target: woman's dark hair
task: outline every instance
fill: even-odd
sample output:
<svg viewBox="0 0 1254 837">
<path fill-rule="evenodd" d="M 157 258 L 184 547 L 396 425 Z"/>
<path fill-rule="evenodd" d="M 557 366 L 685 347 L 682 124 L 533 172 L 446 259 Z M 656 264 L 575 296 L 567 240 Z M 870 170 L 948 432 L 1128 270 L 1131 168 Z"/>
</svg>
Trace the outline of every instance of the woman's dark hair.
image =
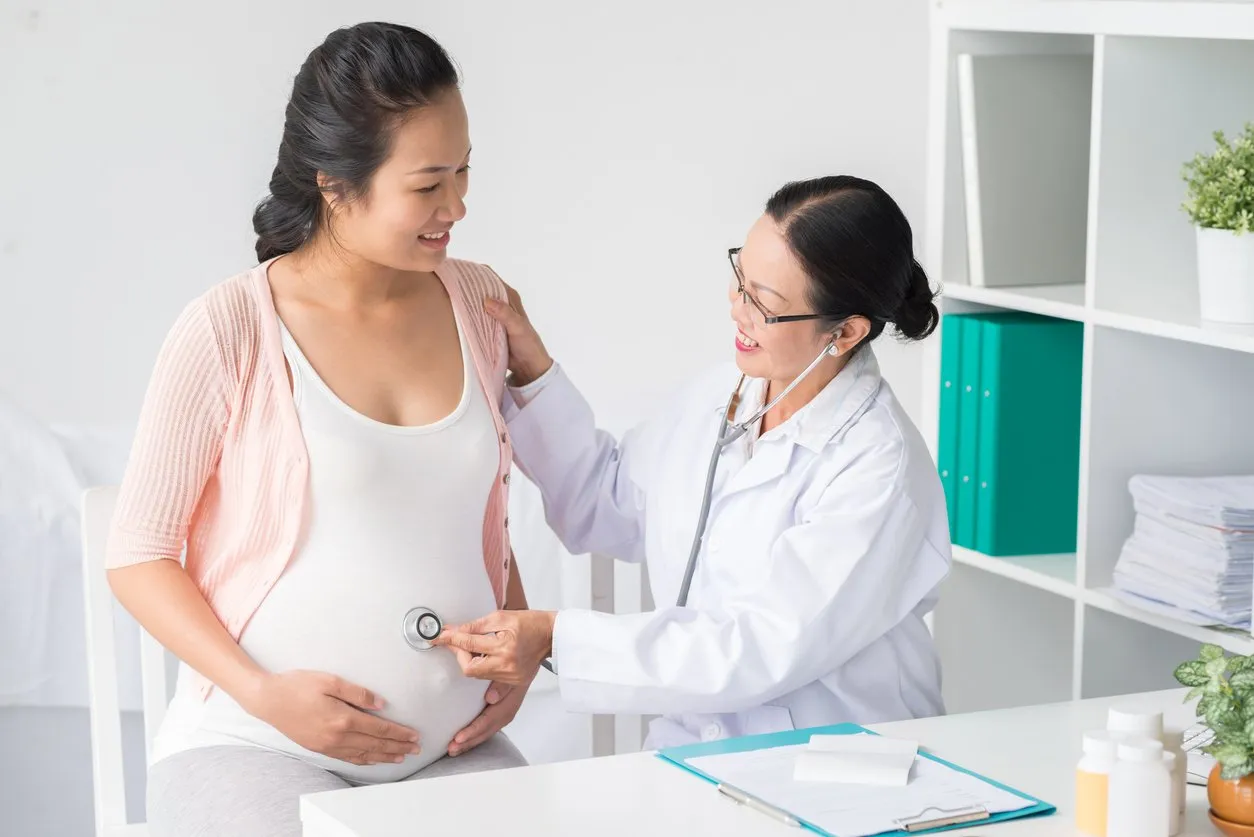
<svg viewBox="0 0 1254 837">
<path fill-rule="evenodd" d="M 779 225 L 790 248 L 810 278 L 808 298 L 813 311 L 822 315 L 826 324 L 833 325 L 858 314 L 870 320 L 871 329 L 865 341 L 875 340 L 889 322 L 904 339 L 919 340 L 929 335 L 938 324 L 939 315 L 928 278 L 914 257 L 911 226 L 895 201 L 876 183 L 849 176 L 831 176 L 786 184 L 769 199 L 765 211 Z"/>
<path fill-rule="evenodd" d="M 390 151 L 394 129 L 408 112 L 427 105 L 440 94 L 459 85 L 459 74 L 445 50 L 429 36 L 409 27 L 385 23 L 364 23 L 334 31 L 310 53 L 296 76 L 286 112 L 283 134 L 267 197 L 260 202 L 253 215 L 257 258 L 262 261 L 291 252 L 305 244 L 318 230 L 323 218 L 318 173 L 323 173 L 339 197 L 352 200 L 364 194 L 371 179 Z"/>
</svg>

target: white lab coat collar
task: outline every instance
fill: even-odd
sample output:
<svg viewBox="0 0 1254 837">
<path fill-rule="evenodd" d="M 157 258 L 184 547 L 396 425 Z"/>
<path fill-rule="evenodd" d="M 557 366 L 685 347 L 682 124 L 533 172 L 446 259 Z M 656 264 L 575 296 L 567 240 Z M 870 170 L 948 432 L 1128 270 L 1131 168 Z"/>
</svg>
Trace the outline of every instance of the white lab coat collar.
<svg viewBox="0 0 1254 837">
<path fill-rule="evenodd" d="M 765 443 L 775 440 L 798 444 L 813 452 L 819 452 L 848 422 L 859 414 L 877 393 L 882 379 L 878 363 L 870 346 L 863 346 L 828 385 L 804 407 L 782 424 L 760 438 L 758 442 Z M 737 421 L 746 419 L 763 406 L 767 383 L 765 379 L 753 378 L 747 383 L 736 416 Z M 721 416 L 726 407 L 725 399 L 717 408 Z"/>
</svg>

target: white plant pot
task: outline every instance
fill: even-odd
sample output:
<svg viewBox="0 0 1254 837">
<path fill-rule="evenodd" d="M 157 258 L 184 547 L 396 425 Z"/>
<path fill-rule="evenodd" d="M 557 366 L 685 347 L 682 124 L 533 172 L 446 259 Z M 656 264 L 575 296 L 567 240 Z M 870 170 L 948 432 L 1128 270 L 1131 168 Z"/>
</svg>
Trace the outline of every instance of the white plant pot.
<svg viewBox="0 0 1254 837">
<path fill-rule="evenodd" d="M 1197 227 L 1197 255 L 1200 309 L 1202 320 L 1224 323 L 1254 324 L 1254 233 L 1237 234 L 1232 231 Z"/>
</svg>

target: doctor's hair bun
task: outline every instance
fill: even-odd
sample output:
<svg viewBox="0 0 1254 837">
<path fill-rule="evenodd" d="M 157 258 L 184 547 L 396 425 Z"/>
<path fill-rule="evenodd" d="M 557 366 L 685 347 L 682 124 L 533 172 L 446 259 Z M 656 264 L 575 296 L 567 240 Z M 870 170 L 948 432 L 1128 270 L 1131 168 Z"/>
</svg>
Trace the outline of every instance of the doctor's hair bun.
<svg viewBox="0 0 1254 837">
<path fill-rule="evenodd" d="M 909 285 L 906 294 L 892 319 L 895 330 L 903 337 L 910 340 L 920 340 L 930 335 L 938 325 L 940 315 L 934 301 L 935 295 L 925 271 L 917 261 L 912 259 L 912 264 Z"/>
<path fill-rule="evenodd" d="M 890 322 L 902 339 L 919 340 L 931 334 L 940 319 L 934 300 L 936 295 L 924 270 L 914 257 L 912 228 L 897 203 L 876 183 L 851 176 L 841 175 L 791 182 L 779 189 L 766 204 L 766 212 L 780 227 L 788 245 L 810 278 L 809 301 L 812 310 L 823 316 L 825 328 L 857 315 L 867 318 L 871 326 L 865 342 L 876 339 Z"/>
<path fill-rule="evenodd" d="M 306 244 L 324 223 L 324 200 L 317 176 L 322 172 L 328 182 L 325 188 L 343 199 L 355 199 L 366 193 L 371 179 L 390 152 L 394 128 L 412 111 L 427 105 L 442 92 L 459 87 L 459 75 L 449 56 L 435 40 L 414 28 L 388 23 L 364 23 L 334 31 L 309 54 L 296 76 L 286 110 L 283 133 L 267 196 L 258 205 L 252 218 L 259 262 L 291 252 Z"/>
</svg>

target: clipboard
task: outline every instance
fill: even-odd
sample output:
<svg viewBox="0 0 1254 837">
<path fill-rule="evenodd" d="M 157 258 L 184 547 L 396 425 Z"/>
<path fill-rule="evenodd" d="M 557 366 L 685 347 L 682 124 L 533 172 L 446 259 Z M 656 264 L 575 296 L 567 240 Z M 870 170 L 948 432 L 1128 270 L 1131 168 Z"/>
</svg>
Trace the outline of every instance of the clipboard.
<svg viewBox="0 0 1254 837">
<path fill-rule="evenodd" d="M 1056 812 L 1056 807 L 1035 797 L 920 750 L 919 756 L 978 779 L 1029 802 L 1029 806 L 1014 811 L 991 814 L 982 808 L 932 809 L 922 811 L 915 817 L 897 821 L 898 831 L 883 832 L 884 835 L 907 835 L 937 833 L 960 828 L 967 828 L 1030 817 L 1051 815 Z M 840 724 L 828 726 L 755 735 L 663 749 L 656 756 L 717 786 L 719 780 L 689 763 L 689 759 L 785 746 L 806 744 L 812 735 L 878 734 L 856 724 Z M 802 827 L 826 837 L 839 837 L 801 818 L 797 818 Z"/>
</svg>

